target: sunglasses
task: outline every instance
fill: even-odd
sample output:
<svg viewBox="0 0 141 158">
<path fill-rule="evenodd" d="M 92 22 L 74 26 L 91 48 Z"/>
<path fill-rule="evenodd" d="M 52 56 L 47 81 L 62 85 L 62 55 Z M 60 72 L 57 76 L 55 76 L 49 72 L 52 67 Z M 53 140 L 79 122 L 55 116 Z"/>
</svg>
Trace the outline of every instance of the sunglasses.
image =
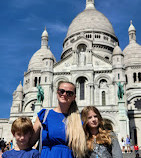
<svg viewBox="0 0 141 158">
<path fill-rule="evenodd" d="M 67 97 L 71 97 L 75 94 L 74 93 L 73 91 L 67 91 L 63 89 L 58 89 L 57 91 L 59 95 L 62 95 L 66 92 Z"/>
</svg>

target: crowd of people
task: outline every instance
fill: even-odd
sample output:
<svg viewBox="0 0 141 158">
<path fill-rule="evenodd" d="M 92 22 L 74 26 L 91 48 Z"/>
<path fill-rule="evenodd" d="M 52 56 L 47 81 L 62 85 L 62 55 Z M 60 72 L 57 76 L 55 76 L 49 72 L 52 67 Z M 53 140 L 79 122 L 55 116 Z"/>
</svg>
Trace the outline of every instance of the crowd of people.
<svg viewBox="0 0 141 158">
<path fill-rule="evenodd" d="M 13 147 L 13 140 L 11 140 L 11 141 L 7 143 L 4 139 L 5 138 L 0 138 L 0 158 L 2 158 L 2 154 L 6 151 L 11 150 Z"/>
<path fill-rule="evenodd" d="M 13 143 L 11 142 L 9 149 L 12 149 L 2 153 L 2 158 L 123 158 L 122 154 L 125 150 L 124 139 L 122 139 L 122 152 L 121 150 L 117 137 L 113 130 L 112 125 L 108 122 L 104 121 L 99 111 L 96 107 L 92 106 L 87 106 L 81 111 L 80 115 L 77 104 L 75 100 L 76 96 L 76 88 L 74 84 L 70 82 L 63 81 L 59 83 L 57 90 L 58 107 L 50 110 L 46 109 L 39 110 L 34 126 L 30 119 L 26 117 L 20 117 L 13 122 L 11 129 L 11 131 L 16 140 L 16 144 L 13 148 Z M 31 148 L 37 144 L 38 150 Z M 128 150 L 130 153 L 130 145 L 128 145 Z M 126 144 L 131 140 L 126 140 Z M 6 142 L 4 148 L 6 147 Z"/>
<path fill-rule="evenodd" d="M 128 134 L 125 141 L 123 137 L 121 140 L 121 143 L 122 153 L 125 153 L 125 149 L 126 149 L 126 153 L 130 153 L 134 151 L 135 151 L 136 158 L 137 157 L 139 157 L 139 147 L 135 142 L 135 145 L 132 144 L 132 140 L 130 138 Z"/>
</svg>

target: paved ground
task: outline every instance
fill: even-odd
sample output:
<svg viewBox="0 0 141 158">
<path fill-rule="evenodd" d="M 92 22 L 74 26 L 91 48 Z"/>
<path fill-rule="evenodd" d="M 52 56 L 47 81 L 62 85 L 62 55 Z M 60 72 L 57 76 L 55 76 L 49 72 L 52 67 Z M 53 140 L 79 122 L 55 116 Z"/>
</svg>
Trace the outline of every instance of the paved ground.
<svg viewBox="0 0 141 158">
<path fill-rule="evenodd" d="M 133 152 L 131 153 L 127 153 L 123 154 L 123 158 L 135 158 L 135 153 Z M 140 157 L 137 158 L 141 158 L 141 150 L 139 151 Z"/>
</svg>

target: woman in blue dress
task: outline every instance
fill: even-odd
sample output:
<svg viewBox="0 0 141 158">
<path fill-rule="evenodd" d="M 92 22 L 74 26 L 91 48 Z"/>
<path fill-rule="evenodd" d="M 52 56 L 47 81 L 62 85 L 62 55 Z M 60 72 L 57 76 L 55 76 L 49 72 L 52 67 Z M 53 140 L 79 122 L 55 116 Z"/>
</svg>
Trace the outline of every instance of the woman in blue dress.
<svg viewBox="0 0 141 158">
<path fill-rule="evenodd" d="M 85 135 L 83 129 L 79 111 L 77 105 L 75 101 L 76 95 L 76 88 L 74 84 L 70 82 L 63 81 L 59 83 L 57 91 L 58 105 L 57 107 L 51 110 L 49 110 L 46 120 L 43 122 L 44 117 L 46 109 L 43 109 L 39 112 L 34 125 L 34 129 L 35 133 L 33 136 L 34 143 L 39 139 L 39 135 L 41 130 L 41 126 L 43 127 L 42 136 L 42 145 L 41 158 L 72 158 L 77 157 L 82 158 L 85 154 L 86 146 L 86 142 Z"/>
</svg>

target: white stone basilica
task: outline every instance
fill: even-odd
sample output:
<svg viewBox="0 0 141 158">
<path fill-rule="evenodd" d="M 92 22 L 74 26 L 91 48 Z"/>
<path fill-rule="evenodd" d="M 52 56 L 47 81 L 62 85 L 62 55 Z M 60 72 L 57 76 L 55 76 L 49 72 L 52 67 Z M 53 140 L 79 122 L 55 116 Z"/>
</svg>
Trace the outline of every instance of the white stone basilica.
<svg viewBox="0 0 141 158">
<path fill-rule="evenodd" d="M 69 26 L 68 31 L 63 43 L 63 51 L 61 55 L 61 59 L 58 63 L 48 46 L 48 34 L 46 29 L 43 31 L 41 39 L 41 48 L 32 56 L 28 66 L 28 70 L 24 74 L 23 87 L 21 82 L 13 94 L 13 101 L 9 119 L 0 119 L 0 136 L 5 138 L 9 141 L 13 138 L 10 134 L 11 123 L 19 116 L 27 116 L 34 120 L 37 112 L 42 108 L 54 108 L 57 104 L 57 100 L 56 91 L 58 83 L 63 80 L 70 81 L 77 85 L 77 96 L 76 100 L 80 110 L 85 106 L 94 105 L 99 109 L 104 119 L 110 120 L 119 139 L 122 137 L 126 138 L 127 133 L 132 139 L 133 143 L 137 142 L 140 147 L 141 145 L 141 128 L 140 124 L 141 120 L 141 46 L 136 41 L 136 30 L 131 21 L 130 26 L 128 30 L 129 34 L 129 43 L 126 48 L 122 51 L 119 45 L 118 39 L 109 20 L 100 12 L 95 7 L 94 0 L 86 0 L 86 9 L 78 15 L 76 17 Z M 36 86 L 40 84 L 44 91 L 44 100 L 42 104 L 43 105 L 37 104 L 37 92 L 38 90 Z M 118 88 L 117 83 L 124 85 L 124 98 L 119 101 L 117 94 Z"/>
</svg>

